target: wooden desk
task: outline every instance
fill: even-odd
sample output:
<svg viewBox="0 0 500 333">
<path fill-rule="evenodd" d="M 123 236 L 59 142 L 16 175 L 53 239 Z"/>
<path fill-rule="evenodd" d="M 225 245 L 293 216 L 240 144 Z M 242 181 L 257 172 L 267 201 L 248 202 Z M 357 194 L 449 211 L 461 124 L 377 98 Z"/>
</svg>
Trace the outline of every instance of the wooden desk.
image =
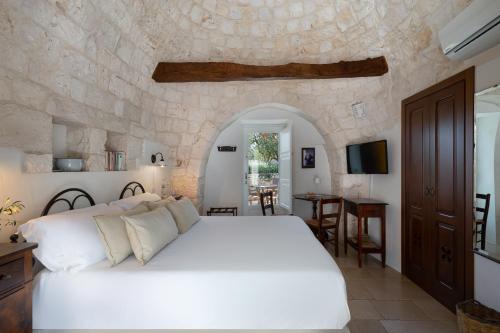
<svg viewBox="0 0 500 333">
<path fill-rule="evenodd" d="M 344 198 L 344 250 L 347 255 L 347 245 L 351 246 L 358 252 L 358 266 L 362 267 L 362 255 L 366 253 L 381 253 L 382 267 L 385 267 L 386 251 L 385 218 L 385 207 L 388 203 L 370 199 L 354 199 Z M 368 218 L 376 218 L 380 218 L 381 238 L 381 244 L 377 245 L 368 238 Z M 347 236 L 347 223 L 348 213 L 349 213 L 357 217 L 357 224 L 358 228 L 357 237 L 349 238 Z M 363 236 L 363 221 L 365 228 L 365 236 Z"/>
<path fill-rule="evenodd" d="M 339 197 L 335 195 L 323 194 L 297 194 L 293 195 L 293 199 L 308 201 L 312 202 L 312 211 L 313 209 L 312 219 L 317 219 L 317 206 L 318 202 L 322 199 L 332 199 L 339 198 Z"/>
</svg>

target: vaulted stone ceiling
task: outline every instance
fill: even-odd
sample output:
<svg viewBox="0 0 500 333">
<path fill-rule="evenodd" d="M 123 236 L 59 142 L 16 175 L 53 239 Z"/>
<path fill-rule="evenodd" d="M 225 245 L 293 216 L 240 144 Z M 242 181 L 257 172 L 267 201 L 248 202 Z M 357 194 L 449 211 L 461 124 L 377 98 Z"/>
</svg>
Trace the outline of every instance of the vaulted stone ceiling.
<svg viewBox="0 0 500 333">
<path fill-rule="evenodd" d="M 253 64 L 276 64 L 294 61 L 317 62 L 332 62 L 348 59 L 358 59 L 385 54 L 394 61 L 402 56 L 414 55 L 429 46 L 433 37 L 430 22 L 448 22 L 452 15 L 464 7 L 470 0 L 445 1 L 441 0 L 290 0 L 196 0 L 146 1 L 124 0 L 125 5 L 132 18 L 145 33 L 157 60 L 174 61 L 235 61 Z"/>
<path fill-rule="evenodd" d="M 139 156 L 144 139 L 165 144 L 176 192 L 202 199 L 205 166 L 209 151 L 218 133 L 236 116 L 248 108 L 264 103 L 281 103 L 297 108 L 314 123 L 325 139 L 334 188 L 339 193 L 357 183 L 367 184 L 366 180 L 345 173 L 345 143 L 369 139 L 399 121 L 401 99 L 460 70 L 464 64 L 449 61 L 439 48 L 438 31 L 469 4 L 469 0 L 1 0 L 0 5 L 0 113 L 5 125 L 0 135 L 0 145 L 17 147 L 34 156 L 35 165 L 44 165 L 50 169 L 52 161 L 51 130 L 53 122 L 68 122 L 82 125 L 90 137 L 105 137 L 105 131 L 122 134 L 131 160 Z M 332 80 L 165 84 L 157 84 L 150 78 L 158 61 L 231 61 L 250 64 L 279 64 L 291 62 L 331 62 L 360 59 L 380 55 L 386 56 L 390 72 L 382 77 Z M 97 143 L 85 151 L 98 170 L 104 161 L 102 142 Z M 367 104 L 367 116 L 363 119 L 352 118 L 351 105 L 359 100 Z"/>
</svg>

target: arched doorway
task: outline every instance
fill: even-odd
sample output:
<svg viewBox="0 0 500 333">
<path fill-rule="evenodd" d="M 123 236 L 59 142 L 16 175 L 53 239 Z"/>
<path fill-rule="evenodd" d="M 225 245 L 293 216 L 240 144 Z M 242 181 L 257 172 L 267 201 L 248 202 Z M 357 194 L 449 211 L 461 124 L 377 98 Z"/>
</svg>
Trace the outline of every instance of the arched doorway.
<svg viewBox="0 0 500 333">
<path fill-rule="evenodd" d="M 262 104 L 243 111 L 233 118 L 219 134 L 210 151 L 205 171 L 204 210 L 213 207 L 225 207 L 234 206 L 238 207 L 240 212 L 244 212 L 249 215 L 261 215 L 257 199 L 253 193 L 245 193 L 245 181 L 249 182 L 249 176 L 244 174 L 248 167 L 247 163 L 248 145 L 248 128 L 258 129 L 259 127 L 265 129 L 263 132 L 271 133 L 274 126 L 279 133 L 279 127 L 285 124 L 291 124 L 291 192 L 296 193 L 314 192 L 319 193 L 331 193 L 332 187 L 329 158 L 327 152 L 325 139 L 304 113 L 297 109 L 286 105 L 278 104 Z M 302 168 L 301 153 L 302 148 L 314 148 L 316 158 L 314 168 Z M 311 208 L 308 202 L 293 201 L 291 209 L 294 214 L 307 218 L 311 217 Z M 237 146 L 236 152 L 219 152 L 216 146 L 227 146 Z M 268 177 L 266 181 L 273 183 L 273 177 Z M 258 209 L 248 209 L 248 206 L 256 206 Z M 280 201 L 275 200 L 279 207 Z M 275 179 L 274 184 L 279 183 Z M 286 213 L 286 209 L 281 212 Z"/>
</svg>

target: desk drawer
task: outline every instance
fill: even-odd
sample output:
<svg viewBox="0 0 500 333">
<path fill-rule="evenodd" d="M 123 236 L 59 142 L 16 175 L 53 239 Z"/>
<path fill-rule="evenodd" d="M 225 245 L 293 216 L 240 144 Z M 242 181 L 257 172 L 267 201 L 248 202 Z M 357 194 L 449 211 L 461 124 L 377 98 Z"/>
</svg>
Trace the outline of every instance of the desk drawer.
<svg viewBox="0 0 500 333">
<path fill-rule="evenodd" d="M 364 205 L 359 207 L 360 211 L 363 216 L 370 217 L 381 217 L 385 209 L 385 206 L 374 206 Z"/>
<path fill-rule="evenodd" d="M 0 294 L 7 290 L 13 287 L 20 285 L 24 282 L 24 258 L 19 258 L 1 265 L 0 266 Z"/>
</svg>

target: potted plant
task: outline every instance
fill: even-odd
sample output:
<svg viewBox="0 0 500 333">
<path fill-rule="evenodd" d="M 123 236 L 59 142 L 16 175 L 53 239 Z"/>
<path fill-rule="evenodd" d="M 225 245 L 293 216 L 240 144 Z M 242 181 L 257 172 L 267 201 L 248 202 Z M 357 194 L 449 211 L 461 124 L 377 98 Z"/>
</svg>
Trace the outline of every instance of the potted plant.
<svg viewBox="0 0 500 333">
<path fill-rule="evenodd" d="M 4 203 L 0 208 L 0 232 L 4 227 L 11 226 L 17 226 L 17 221 L 11 217 L 21 212 L 25 208 L 24 204 L 20 201 L 13 201 L 9 198 L 7 198 Z"/>
</svg>

